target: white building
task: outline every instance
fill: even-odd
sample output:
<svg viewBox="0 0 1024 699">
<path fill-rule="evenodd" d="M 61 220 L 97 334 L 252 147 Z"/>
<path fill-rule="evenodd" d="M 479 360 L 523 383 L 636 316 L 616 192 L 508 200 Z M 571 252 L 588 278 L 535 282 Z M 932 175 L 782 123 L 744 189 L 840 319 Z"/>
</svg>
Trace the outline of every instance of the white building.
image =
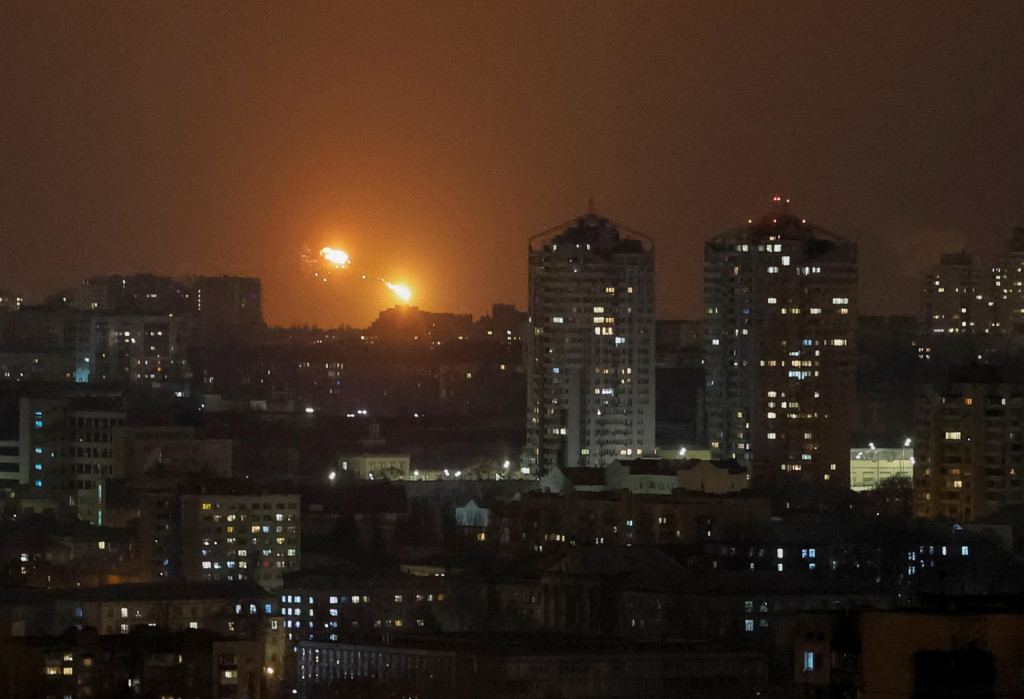
<svg viewBox="0 0 1024 699">
<path fill-rule="evenodd" d="M 529 314 L 531 327 L 527 339 L 527 445 L 524 463 L 542 472 L 555 466 L 605 466 L 615 458 L 655 453 L 654 291 L 653 243 L 649 238 L 591 213 L 531 238 L 529 258 Z"/>
<path fill-rule="evenodd" d="M 850 488 L 855 491 L 865 491 L 874 489 L 882 481 L 895 476 L 903 476 L 909 479 L 913 478 L 915 458 L 913 448 L 909 446 L 901 448 L 872 448 L 870 445 L 866 447 L 854 448 L 850 450 Z"/>
</svg>

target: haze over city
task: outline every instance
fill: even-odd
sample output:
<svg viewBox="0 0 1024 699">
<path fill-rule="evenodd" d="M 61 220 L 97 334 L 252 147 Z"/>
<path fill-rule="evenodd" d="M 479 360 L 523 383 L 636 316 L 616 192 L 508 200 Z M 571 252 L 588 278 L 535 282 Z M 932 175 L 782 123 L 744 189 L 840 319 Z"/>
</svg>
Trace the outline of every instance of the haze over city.
<svg viewBox="0 0 1024 699">
<path fill-rule="evenodd" d="M 33 300 L 90 275 L 144 270 L 166 274 L 237 274 L 262 277 L 269 324 L 365 325 L 396 300 L 387 288 L 340 274 L 327 288 L 300 272 L 302 247 L 341 246 L 372 274 L 410 286 L 421 309 L 484 313 L 495 300 L 525 306 L 527 238 L 585 212 L 592 196 L 599 213 L 655 237 L 658 317 L 698 317 L 701 312 L 701 242 L 765 212 L 774 193 L 791 197 L 798 214 L 859 243 L 862 313 L 913 312 L 920 274 L 942 252 L 967 247 L 986 254 L 998 249 L 1024 217 L 1022 187 L 1024 88 L 1024 11 L 1014 2 L 713 4 L 496 2 L 490 3 L 4 3 L 0 32 L 0 187 L 0 278 Z"/>
</svg>

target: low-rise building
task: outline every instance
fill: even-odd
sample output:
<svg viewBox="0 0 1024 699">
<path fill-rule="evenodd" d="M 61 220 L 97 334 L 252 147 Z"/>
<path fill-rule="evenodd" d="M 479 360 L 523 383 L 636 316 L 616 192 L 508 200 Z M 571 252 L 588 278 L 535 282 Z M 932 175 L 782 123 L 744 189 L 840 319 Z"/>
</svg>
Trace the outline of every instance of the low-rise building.
<svg viewBox="0 0 1024 699">
<path fill-rule="evenodd" d="M 913 449 L 910 445 L 899 448 L 876 448 L 870 445 L 866 447 L 854 448 L 850 450 L 850 472 L 851 490 L 860 492 L 874 489 L 885 480 L 895 477 L 913 478 L 915 458 Z"/>
<path fill-rule="evenodd" d="M 266 695 L 266 670 L 260 641 L 231 639 L 213 633 L 196 631 L 173 633 L 139 627 L 129 636 L 99 636 L 92 630 L 70 630 L 60 635 L 29 638 L 6 644 L 0 663 L 0 676 L 4 676 L 4 695 L 14 697 L 58 697 L 78 699 L 121 696 L 174 697 L 188 696 L 197 699 L 219 699 L 223 697 L 242 697 L 258 699 Z"/>
<path fill-rule="evenodd" d="M 410 458 L 409 454 L 363 454 L 359 455 L 343 455 L 338 458 L 338 472 L 353 478 L 380 480 L 406 480 L 411 477 Z"/>
<path fill-rule="evenodd" d="M 590 636 L 509 634 L 392 637 L 385 643 L 371 638 L 335 643 L 302 642 L 298 643 L 298 696 L 307 699 L 326 687 L 342 695 L 347 688 L 368 687 L 395 694 L 434 697 L 485 695 L 501 699 L 556 696 L 571 699 L 635 696 L 704 698 L 753 695 L 766 684 L 767 662 L 762 653 L 721 649 L 697 642 L 668 642 L 644 643 Z"/>
</svg>

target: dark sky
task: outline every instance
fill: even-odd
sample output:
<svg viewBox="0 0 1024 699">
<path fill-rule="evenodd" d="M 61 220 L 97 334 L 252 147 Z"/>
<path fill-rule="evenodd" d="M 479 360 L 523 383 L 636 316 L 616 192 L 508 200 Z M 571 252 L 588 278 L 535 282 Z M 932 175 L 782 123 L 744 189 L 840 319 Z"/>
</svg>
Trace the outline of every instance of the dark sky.
<svg viewBox="0 0 1024 699">
<path fill-rule="evenodd" d="M 917 273 L 945 249 L 996 250 L 1024 218 L 1024 2 L 1008 2 L 537 2 L 110 2 L 3 0 L 0 4 L 0 285 L 37 297 L 95 272 L 229 273 L 263 276 L 266 316 L 271 323 L 365 324 L 395 300 L 386 289 L 348 274 L 321 285 L 300 274 L 301 245 L 344 247 L 360 269 L 411 285 L 422 309 L 483 313 L 495 300 L 525 305 L 527 238 L 585 211 L 592 195 L 601 214 L 656 237 L 659 317 L 697 317 L 701 304 L 701 241 L 764 212 L 775 192 L 793 198 L 798 214 L 860 242 L 862 311 L 909 312 L 916 307 Z"/>
</svg>

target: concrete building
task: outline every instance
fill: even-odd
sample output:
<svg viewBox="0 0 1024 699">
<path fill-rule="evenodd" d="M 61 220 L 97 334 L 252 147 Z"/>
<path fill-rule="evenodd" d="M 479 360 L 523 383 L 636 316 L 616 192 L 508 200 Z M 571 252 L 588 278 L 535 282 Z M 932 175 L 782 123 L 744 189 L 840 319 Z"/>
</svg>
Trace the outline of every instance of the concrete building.
<svg viewBox="0 0 1024 699">
<path fill-rule="evenodd" d="M 297 641 L 336 641 L 352 634 L 369 633 L 421 634 L 438 628 L 439 609 L 448 600 L 450 584 L 443 576 L 374 571 L 359 572 L 351 570 L 344 574 L 322 573 L 302 574 L 290 577 L 288 584 L 280 590 L 280 610 L 288 646 Z"/>
<path fill-rule="evenodd" d="M 232 473 L 233 440 L 227 439 L 204 439 L 197 437 L 195 426 L 140 426 L 120 428 L 115 438 L 115 454 L 123 463 L 125 477 L 131 478 L 143 476 L 157 471 L 177 474 L 192 473 L 215 477 L 228 478 Z"/>
<path fill-rule="evenodd" d="M 229 276 L 211 277 L 197 276 L 191 279 L 193 308 L 203 317 L 206 328 L 259 326 L 263 324 L 261 280 L 256 278 Z"/>
<path fill-rule="evenodd" d="M 1024 226 L 1014 230 L 1006 248 L 992 260 L 986 260 L 966 251 L 942 255 L 939 262 L 924 275 L 921 291 L 921 331 L 936 340 L 946 337 L 1005 335 L 1018 333 L 1024 323 Z"/>
<path fill-rule="evenodd" d="M 129 315 L 165 315 L 171 313 L 181 314 L 187 312 L 190 306 L 189 291 L 183 283 L 173 278 L 142 273 L 130 275 L 112 275 L 86 278 L 71 294 L 71 304 L 80 310 Z"/>
<path fill-rule="evenodd" d="M 776 212 L 715 237 L 705 243 L 706 405 L 709 444 L 716 459 L 736 459 L 751 469 L 754 488 L 781 487 L 791 483 L 848 487 L 849 416 L 854 395 L 854 334 L 857 312 L 857 245 L 789 213 L 787 204 L 776 197 Z"/>
<path fill-rule="evenodd" d="M 850 489 L 859 492 L 875 489 L 882 481 L 893 477 L 902 476 L 912 480 L 915 460 L 914 451 L 908 440 L 907 446 L 899 448 L 875 448 L 871 445 L 850 450 Z"/>
<path fill-rule="evenodd" d="M 295 494 L 229 493 L 209 493 L 181 495 L 181 569 L 184 580 L 253 580 L 269 590 L 281 587 L 284 574 L 300 570 L 300 496 Z"/>
<path fill-rule="evenodd" d="M 103 525 L 104 486 L 107 479 L 121 477 L 122 471 L 114 453 L 114 433 L 124 424 L 126 413 L 119 397 L 83 396 L 74 391 L 32 391 L 10 400 L 2 418 L 0 446 L 0 486 L 24 485 L 32 495 L 51 499 L 62 509 L 71 511 L 81 519 Z"/>
<path fill-rule="evenodd" d="M 381 480 L 408 480 L 411 476 L 411 460 L 409 454 L 363 454 L 359 455 L 343 455 L 338 458 L 338 472 L 351 478 Z"/>
<path fill-rule="evenodd" d="M 277 695 L 268 693 L 268 681 L 260 640 L 228 638 L 211 632 L 197 631 L 170 633 L 157 629 L 141 627 L 126 636 L 97 635 L 93 630 L 70 630 L 60 635 L 20 639 L 13 652 L 0 661 L 0 675 L 5 678 L 4 697 L 58 697 L 78 699 L 125 696 L 166 697 L 188 697 L 198 699 L 219 699 L 227 697 L 254 699 Z"/>
<path fill-rule="evenodd" d="M 965 522 L 980 518 L 1008 505 L 1021 504 L 1024 493 L 1021 475 L 1024 470 L 1024 437 L 1021 427 L 1024 416 L 1024 385 L 1002 383 L 961 383 L 943 387 L 927 386 L 918 393 L 916 408 L 917 431 L 914 442 L 916 462 L 914 466 L 914 514 L 920 517 L 947 518 L 957 522 Z"/>
<path fill-rule="evenodd" d="M 284 575 L 300 568 L 300 496 L 296 494 L 268 493 L 236 481 L 210 481 L 200 483 L 170 480 L 152 482 L 134 495 L 139 513 L 138 557 L 144 581 L 252 581 L 269 590 L 281 586 Z"/>
<path fill-rule="evenodd" d="M 304 642 L 297 643 L 298 698 L 315 698 L 325 685 L 345 696 L 349 688 L 369 687 L 373 693 L 405 695 L 466 697 L 487 696 L 497 699 L 556 697 L 568 699 L 627 697 L 625 696 L 716 698 L 754 695 L 765 682 L 768 666 L 764 654 L 746 651 L 725 651 L 697 642 L 660 641 L 657 645 L 584 635 L 556 634 L 490 633 L 420 637 L 411 635 L 390 637 L 385 644 L 379 638 L 349 639 L 338 643 Z"/>
<path fill-rule="evenodd" d="M 527 444 L 524 463 L 542 472 L 554 466 L 579 466 L 600 467 L 621 456 L 653 454 L 655 446 L 654 290 L 653 241 L 645 236 L 592 213 L 531 237 L 529 259 L 529 312 L 531 328 L 527 338 Z"/>
<path fill-rule="evenodd" d="M 964 335 L 987 334 L 998 331 L 997 315 L 993 293 L 996 287 L 992 267 L 982 264 L 978 258 L 966 251 L 942 255 L 939 263 L 925 274 L 921 292 L 921 328 L 926 334 L 943 335 Z"/>
<path fill-rule="evenodd" d="M 124 315 L 87 312 L 67 316 L 65 323 L 65 335 L 74 351 L 75 382 L 141 382 L 148 383 L 187 382 L 191 377 L 191 370 L 186 354 L 193 341 L 194 331 L 192 319 L 184 315 Z"/>
<path fill-rule="evenodd" d="M 1019 333 L 1024 325 L 1024 227 L 1016 227 L 1013 232 L 1009 246 L 997 259 L 993 269 L 994 298 L 998 328 L 1005 333 Z"/>
</svg>

